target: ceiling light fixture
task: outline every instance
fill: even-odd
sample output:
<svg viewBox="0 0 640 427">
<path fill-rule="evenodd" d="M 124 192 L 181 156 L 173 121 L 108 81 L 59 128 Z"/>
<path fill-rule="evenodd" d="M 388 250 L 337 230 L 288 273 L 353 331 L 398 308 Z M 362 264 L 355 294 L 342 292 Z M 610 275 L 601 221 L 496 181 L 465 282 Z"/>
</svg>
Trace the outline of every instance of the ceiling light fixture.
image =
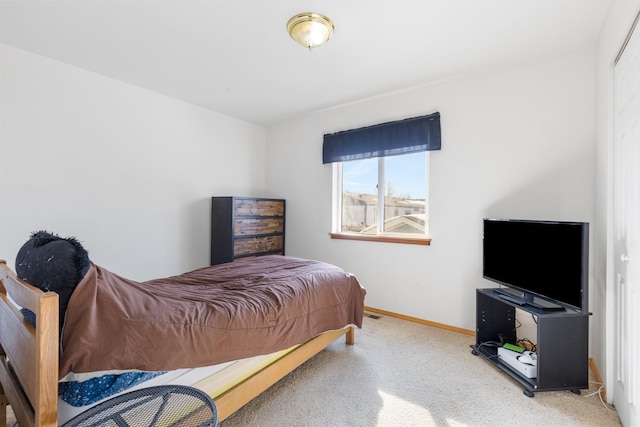
<svg viewBox="0 0 640 427">
<path fill-rule="evenodd" d="M 294 16 L 287 22 L 287 30 L 292 39 L 304 47 L 310 50 L 327 42 L 332 36 L 334 29 L 334 24 L 329 18 L 319 13 L 305 12 Z"/>
</svg>

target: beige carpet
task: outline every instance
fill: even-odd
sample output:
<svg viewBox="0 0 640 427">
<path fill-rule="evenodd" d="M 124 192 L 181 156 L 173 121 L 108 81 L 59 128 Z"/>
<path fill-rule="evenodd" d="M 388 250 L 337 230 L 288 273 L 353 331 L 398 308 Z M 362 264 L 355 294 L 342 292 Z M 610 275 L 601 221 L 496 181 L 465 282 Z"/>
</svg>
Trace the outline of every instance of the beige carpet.
<svg viewBox="0 0 640 427">
<path fill-rule="evenodd" d="M 366 317 L 363 329 L 356 331 L 356 345 L 347 347 L 343 340 L 336 342 L 222 423 L 220 427 L 255 426 L 434 426 L 442 427 L 469 426 L 599 426 L 621 426 L 620 421 L 612 407 L 603 405 L 596 393 L 598 386 L 594 384 L 579 396 L 568 391 L 536 393 L 532 399 L 523 395 L 521 386 L 486 361 L 471 354 L 469 345 L 475 341 L 473 337 L 398 319 L 384 316 L 377 320 Z M 13 419 L 6 426 L 14 426 Z"/>
<path fill-rule="evenodd" d="M 336 342 L 222 423 L 220 427 L 253 426 L 512 426 L 621 426 L 619 418 L 610 406 L 605 407 L 597 395 L 588 396 L 599 388 L 595 385 L 578 395 L 568 391 L 536 393 L 534 398 L 525 397 L 520 385 L 485 360 L 471 354 L 469 345 L 474 343 L 474 337 L 384 316 L 377 320 L 366 318 L 363 329 L 356 331 L 356 345 L 347 347 L 343 341 Z"/>
</svg>

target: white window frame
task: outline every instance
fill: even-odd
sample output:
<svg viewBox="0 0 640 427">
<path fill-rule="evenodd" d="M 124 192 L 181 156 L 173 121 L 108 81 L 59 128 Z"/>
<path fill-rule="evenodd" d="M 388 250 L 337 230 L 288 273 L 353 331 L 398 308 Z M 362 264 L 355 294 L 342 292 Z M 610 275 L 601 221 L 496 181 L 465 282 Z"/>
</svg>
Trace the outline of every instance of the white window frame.
<svg viewBox="0 0 640 427">
<path fill-rule="evenodd" d="M 429 190 L 430 184 L 429 180 L 430 160 L 429 152 L 425 150 L 425 229 L 424 233 L 417 234 L 384 232 L 384 171 L 384 157 L 378 157 L 378 211 L 383 213 L 378 218 L 378 227 L 376 235 L 363 235 L 356 233 L 348 233 L 342 232 L 342 193 L 343 187 L 342 162 L 337 162 L 333 163 L 332 189 L 332 228 L 331 237 L 337 239 L 377 241 L 396 243 L 404 243 L 425 245 L 429 245 L 431 241 L 430 234 L 429 219 L 430 205 L 429 196 L 430 192 Z"/>
</svg>

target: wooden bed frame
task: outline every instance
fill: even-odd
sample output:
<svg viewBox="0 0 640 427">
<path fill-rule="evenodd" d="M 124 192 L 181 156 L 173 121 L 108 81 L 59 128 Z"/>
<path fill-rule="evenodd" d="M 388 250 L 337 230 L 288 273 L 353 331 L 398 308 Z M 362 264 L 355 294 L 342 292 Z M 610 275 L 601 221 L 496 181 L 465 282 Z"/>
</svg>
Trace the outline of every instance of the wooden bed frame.
<svg viewBox="0 0 640 427">
<path fill-rule="evenodd" d="M 51 292 L 44 292 L 17 277 L 4 260 L 0 260 L 0 426 L 6 425 L 7 419 L 6 408 L 9 403 L 18 422 L 21 427 L 58 426 L 58 365 L 59 361 L 58 294 Z M 346 334 L 346 344 L 354 344 L 354 329 L 350 326 L 343 329 L 324 333 L 302 344 L 276 361 L 264 367 L 233 387 L 217 396 L 212 396 L 217 405 L 219 420 L 223 420 L 339 338 Z M 8 299 L 8 295 L 19 306 L 30 310 L 36 314 L 37 324 L 35 328 L 27 322 L 15 305 Z M 206 381 L 200 381 L 197 386 L 211 394 L 214 390 L 207 390 Z"/>
</svg>

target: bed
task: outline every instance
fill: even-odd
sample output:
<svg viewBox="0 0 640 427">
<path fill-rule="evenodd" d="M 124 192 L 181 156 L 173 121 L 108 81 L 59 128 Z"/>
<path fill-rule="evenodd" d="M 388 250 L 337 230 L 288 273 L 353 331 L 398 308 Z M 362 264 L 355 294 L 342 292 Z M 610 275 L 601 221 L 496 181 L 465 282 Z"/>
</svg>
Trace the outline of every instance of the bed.
<svg viewBox="0 0 640 427">
<path fill-rule="evenodd" d="M 70 376 L 109 372 L 174 372 L 183 368 L 193 373 L 187 384 L 206 391 L 216 402 L 219 420 L 223 420 L 289 373 L 342 336 L 348 344 L 354 344 L 354 329 L 362 324 L 365 291 L 354 276 L 332 265 L 293 257 L 272 256 L 254 258 L 201 269 L 181 275 L 141 283 L 128 280 L 92 264 L 68 302 L 65 316 L 60 317 L 60 296 L 57 292 L 44 291 L 18 278 L 4 261 L 0 261 L 0 425 L 6 422 L 6 404 L 10 404 L 20 426 L 51 426 L 59 424 L 59 406 L 64 405 L 58 393 Z M 265 309 L 249 303 L 249 310 L 271 321 L 269 327 L 245 326 L 255 321 L 249 317 L 238 324 L 235 308 L 239 303 L 224 303 L 215 307 L 215 312 L 228 312 L 231 323 L 210 333 L 216 338 L 209 341 L 203 337 L 210 327 L 206 320 L 212 316 L 203 306 L 203 297 L 190 293 L 184 300 L 196 300 L 193 310 L 175 294 L 175 284 L 184 282 L 199 289 L 203 288 L 202 279 L 217 282 L 214 300 L 222 293 L 232 293 L 236 299 L 250 288 L 262 289 L 257 298 L 271 301 Z M 141 334 L 135 333 L 130 324 L 142 320 L 130 312 L 133 306 L 136 315 L 142 312 L 142 307 L 156 316 L 163 303 L 143 297 L 151 290 L 174 301 L 167 317 L 154 317 L 152 323 L 167 322 L 160 336 L 147 327 L 140 328 Z M 331 303 L 290 284 L 300 279 L 306 288 L 322 288 L 337 275 L 344 278 L 343 283 L 328 292 L 338 298 L 339 303 Z M 94 321 L 119 310 L 127 313 L 125 326 L 113 318 L 124 317 L 118 314 L 100 320 L 109 328 L 121 330 L 106 338 Z M 119 343 L 132 335 L 141 335 L 155 344 L 150 349 L 148 341 L 138 347 L 151 350 L 131 352 L 135 343 Z M 197 313 L 191 317 L 199 320 L 188 325 L 188 332 L 175 316 L 183 316 L 185 310 Z M 284 321 L 278 320 L 279 310 L 290 305 L 297 307 Z M 277 329 L 281 334 L 271 343 L 267 330 Z M 271 289 L 284 288 L 286 297 L 271 295 Z M 219 356 L 216 341 L 231 350 Z M 35 325 L 24 315 L 26 308 L 35 315 Z M 143 387 L 153 384 L 152 380 L 134 386 Z M 177 351 L 194 345 L 195 351 Z M 86 304 L 87 299 L 97 300 L 98 304 Z M 182 340 L 173 346 L 167 342 L 177 339 Z M 99 310 L 105 305 L 114 304 L 107 310 Z M 241 269 L 246 279 L 239 279 Z M 123 282 L 127 292 L 121 292 Z M 59 327 L 64 317 L 64 328 Z M 222 320 L 213 318 L 217 324 Z"/>
</svg>

